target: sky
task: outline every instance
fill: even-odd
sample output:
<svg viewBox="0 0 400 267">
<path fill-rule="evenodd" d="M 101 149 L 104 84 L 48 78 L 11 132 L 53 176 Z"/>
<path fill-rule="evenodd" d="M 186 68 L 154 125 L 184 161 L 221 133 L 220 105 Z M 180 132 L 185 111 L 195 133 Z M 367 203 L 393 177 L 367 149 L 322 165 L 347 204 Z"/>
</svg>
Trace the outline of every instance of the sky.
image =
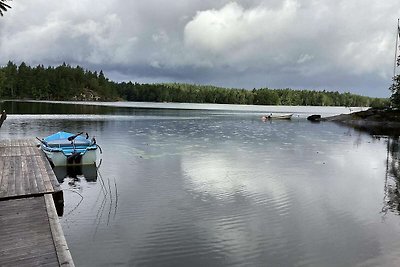
<svg viewBox="0 0 400 267">
<path fill-rule="evenodd" d="M 375 1 L 371 0 L 249 0 L 236 1 L 216 0 L 136 0 L 132 1 L 112 0 L 65 0 L 61 1 L 27 0 L 15 0 L 6 2 L 13 7 L 0 18 L 0 65 L 6 65 L 9 59 L 17 64 L 24 62 L 32 66 L 40 64 L 54 66 L 65 63 L 94 71 L 102 70 L 109 79 L 117 82 L 128 81 L 143 83 L 178 82 L 220 86 L 231 88 L 287 88 L 347 92 L 375 97 L 390 97 L 389 87 L 392 81 L 397 29 L 397 20 L 400 16 L 400 0 Z"/>
</svg>

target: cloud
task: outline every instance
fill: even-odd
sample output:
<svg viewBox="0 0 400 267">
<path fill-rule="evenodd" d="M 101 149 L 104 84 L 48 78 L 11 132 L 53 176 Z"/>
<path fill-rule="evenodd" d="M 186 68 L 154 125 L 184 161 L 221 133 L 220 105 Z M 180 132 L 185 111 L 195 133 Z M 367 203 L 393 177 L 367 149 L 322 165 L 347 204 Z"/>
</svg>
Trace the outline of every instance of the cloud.
<svg viewBox="0 0 400 267">
<path fill-rule="evenodd" d="M 265 83 L 272 82 L 272 86 L 285 86 L 320 88 L 344 88 L 340 80 L 346 80 L 348 75 L 353 75 L 354 79 L 359 79 L 363 76 L 373 76 L 381 82 L 380 87 L 386 87 L 391 78 L 390 74 L 394 36 L 388 21 L 383 14 L 390 14 L 390 9 L 394 7 L 394 2 L 382 4 L 376 2 L 361 10 L 360 6 L 366 7 L 361 1 L 341 1 L 332 3 L 327 1 L 301 1 L 286 0 L 280 5 L 271 7 L 264 2 L 254 7 L 246 9 L 236 2 L 232 2 L 219 9 L 201 11 L 185 26 L 185 45 L 195 52 L 200 62 L 209 60 L 214 69 L 228 66 L 238 74 L 243 70 L 251 70 L 253 75 L 264 73 Z M 358 87 L 367 85 L 361 80 L 350 84 Z M 325 83 L 321 80 L 321 76 L 327 77 Z M 276 77 L 280 77 L 281 81 L 276 81 Z M 336 81 L 332 80 L 330 76 L 334 76 Z M 352 89 L 348 83 L 347 90 Z"/>
<path fill-rule="evenodd" d="M 392 73 L 396 17 L 399 17 L 400 3 L 396 0 L 379 1 L 343 0 L 336 1 L 294 0 L 245 0 L 241 1 L 223 0 L 203 0 L 167 2 L 156 0 L 126 2 L 117 0 L 103 1 L 35 1 L 21 0 L 12 2 L 12 8 L 0 20 L 0 64 L 6 64 L 8 60 L 33 64 L 55 65 L 64 62 L 110 73 L 110 78 L 152 82 L 167 81 L 190 82 L 230 87 L 249 88 L 267 86 L 277 88 L 285 87 L 349 91 L 370 95 L 387 96 Z"/>
<path fill-rule="evenodd" d="M 276 10 L 268 9 L 262 6 L 246 10 L 236 2 L 229 3 L 219 10 L 214 9 L 200 12 L 185 26 L 185 44 L 190 47 L 207 52 L 216 53 L 232 53 L 234 50 L 251 45 L 252 43 L 260 41 L 273 42 L 278 39 L 281 32 L 283 32 L 285 26 L 292 22 L 296 12 L 297 6 L 296 2 L 287 0 L 280 9 Z"/>
</svg>

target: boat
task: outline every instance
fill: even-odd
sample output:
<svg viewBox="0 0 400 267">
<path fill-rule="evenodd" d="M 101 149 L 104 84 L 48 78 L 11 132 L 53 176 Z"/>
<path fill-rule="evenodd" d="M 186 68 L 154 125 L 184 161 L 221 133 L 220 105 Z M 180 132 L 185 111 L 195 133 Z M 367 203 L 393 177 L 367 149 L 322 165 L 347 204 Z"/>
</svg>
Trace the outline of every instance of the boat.
<svg viewBox="0 0 400 267">
<path fill-rule="evenodd" d="M 274 119 L 286 120 L 290 120 L 293 115 L 293 113 L 291 114 L 272 114 L 271 112 L 271 114 L 263 116 L 262 115 L 262 120 L 264 121 Z"/>
<path fill-rule="evenodd" d="M 100 148 L 96 143 L 94 136 L 90 141 L 89 136 L 86 132 L 86 137 L 82 136 L 83 132 L 76 134 L 61 131 L 54 134 L 48 136 L 42 139 L 37 138 L 40 142 L 40 146 L 50 163 L 54 166 L 81 165 L 87 165 L 96 164 L 97 149 Z"/>
<path fill-rule="evenodd" d="M 313 114 L 315 115 L 311 115 L 307 117 L 307 121 L 308 120 L 312 122 L 320 122 L 322 120 L 321 115 L 317 114 Z"/>
</svg>

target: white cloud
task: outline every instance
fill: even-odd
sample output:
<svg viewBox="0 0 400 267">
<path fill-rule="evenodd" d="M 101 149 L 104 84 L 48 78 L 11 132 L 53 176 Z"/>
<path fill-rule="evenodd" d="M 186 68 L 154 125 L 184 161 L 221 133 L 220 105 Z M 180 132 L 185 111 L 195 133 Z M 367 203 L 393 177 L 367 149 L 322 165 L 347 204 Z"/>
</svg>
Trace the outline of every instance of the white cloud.
<svg viewBox="0 0 400 267">
<path fill-rule="evenodd" d="M 281 8 L 277 10 L 269 9 L 261 5 L 247 10 L 235 2 L 229 3 L 219 10 L 213 9 L 199 12 L 185 27 L 185 44 L 189 47 L 213 53 L 228 53 L 235 49 L 260 41 L 273 42 L 288 25 L 292 22 L 298 7 L 295 1 L 290 0 L 286 0 Z"/>
<path fill-rule="evenodd" d="M 219 9 L 214 9 L 199 11 L 185 27 L 185 45 L 196 53 L 197 58 L 203 61 L 207 58 L 212 62 L 213 66 L 220 66 L 231 65 L 233 70 L 246 67 L 256 72 L 263 72 L 273 80 L 276 73 L 269 73 L 272 68 L 277 72 L 288 72 L 288 79 L 299 81 L 287 82 L 286 86 L 306 87 L 311 85 L 328 88 L 334 86 L 331 81 L 312 83 L 312 78 L 330 75 L 338 75 L 337 79 L 344 73 L 355 76 L 374 75 L 378 79 L 390 81 L 390 64 L 394 42 L 393 26 L 394 18 L 391 22 L 384 16 L 396 17 L 390 13 L 394 6 L 400 6 L 393 1 L 382 3 L 374 2 L 367 5 L 363 2 L 358 0 L 348 1 L 299 1 L 287 0 L 278 5 L 268 5 L 268 1 L 264 1 L 257 5 L 246 9 L 237 2 L 231 2 Z M 285 80 L 279 83 L 284 86 Z M 351 89 L 350 84 L 347 90 Z"/>
<path fill-rule="evenodd" d="M 302 64 L 307 62 L 313 59 L 314 57 L 314 56 L 307 54 L 301 54 L 298 59 L 297 62 L 297 63 Z"/>
<path fill-rule="evenodd" d="M 121 74 L 114 77 L 131 77 L 135 79 L 180 81 L 248 88 L 264 86 L 338 90 L 375 95 L 389 95 L 387 88 L 391 79 L 394 52 L 395 24 L 400 14 L 400 2 L 396 0 L 387 0 L 383 2 L 359 0 L 320 1 L 310 0 L 245 0 L 241 1 L 223 0 L 203 0 L 166 2 L 157 0 L 139 1 L 95 1 L 91 0 L 75 1 L 71 0 L 50 2 L 42 0 L 35 1 L 21 0 L 9 3 L 13 6 L 0 20 L 0 64 L 6 64 L 9 59 L 18 62 L 24 61 L 30 64 L 51 64 L 70 63 Z"/>
</svg>

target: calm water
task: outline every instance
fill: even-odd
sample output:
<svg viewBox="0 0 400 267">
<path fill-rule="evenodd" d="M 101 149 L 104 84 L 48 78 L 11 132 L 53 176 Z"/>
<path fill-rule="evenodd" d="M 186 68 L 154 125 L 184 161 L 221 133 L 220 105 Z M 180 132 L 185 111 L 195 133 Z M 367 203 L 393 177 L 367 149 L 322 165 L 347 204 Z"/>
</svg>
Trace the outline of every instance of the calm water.
<svg viewBox="0 0 400 267">
<path fill-rule="evenodd" d="M 103 151 L 98 175 L 92 168 L 74 170 L 56 169 L 64 190 L 65 206 L 61 223 L 76 266 L 398 266 L 400 261 L 400 227 L 398 182 L 399 150 L 398 141 L 383 137 L 377 138 L 331 123 L 310 123 L 303 118 L 311 111 L 301 107 L 287 110 L 296 113 L 293 121 L 274 121 L 265 123 L 260 120 L 260 109 L 243 111 L 135 109 L 131 107 L 103 107 L 34 103 L 3 103 L 1 109 L 13 110 L 0 130 L 0 138 L 43 137 L 59 130 L 75 132 L 86 131 L 95 136 Z M 337 109 L 319 109 L 320 113 L 336 113 Z M 36 113 L 41 115 L 16 115 Z"/>
</svg>

